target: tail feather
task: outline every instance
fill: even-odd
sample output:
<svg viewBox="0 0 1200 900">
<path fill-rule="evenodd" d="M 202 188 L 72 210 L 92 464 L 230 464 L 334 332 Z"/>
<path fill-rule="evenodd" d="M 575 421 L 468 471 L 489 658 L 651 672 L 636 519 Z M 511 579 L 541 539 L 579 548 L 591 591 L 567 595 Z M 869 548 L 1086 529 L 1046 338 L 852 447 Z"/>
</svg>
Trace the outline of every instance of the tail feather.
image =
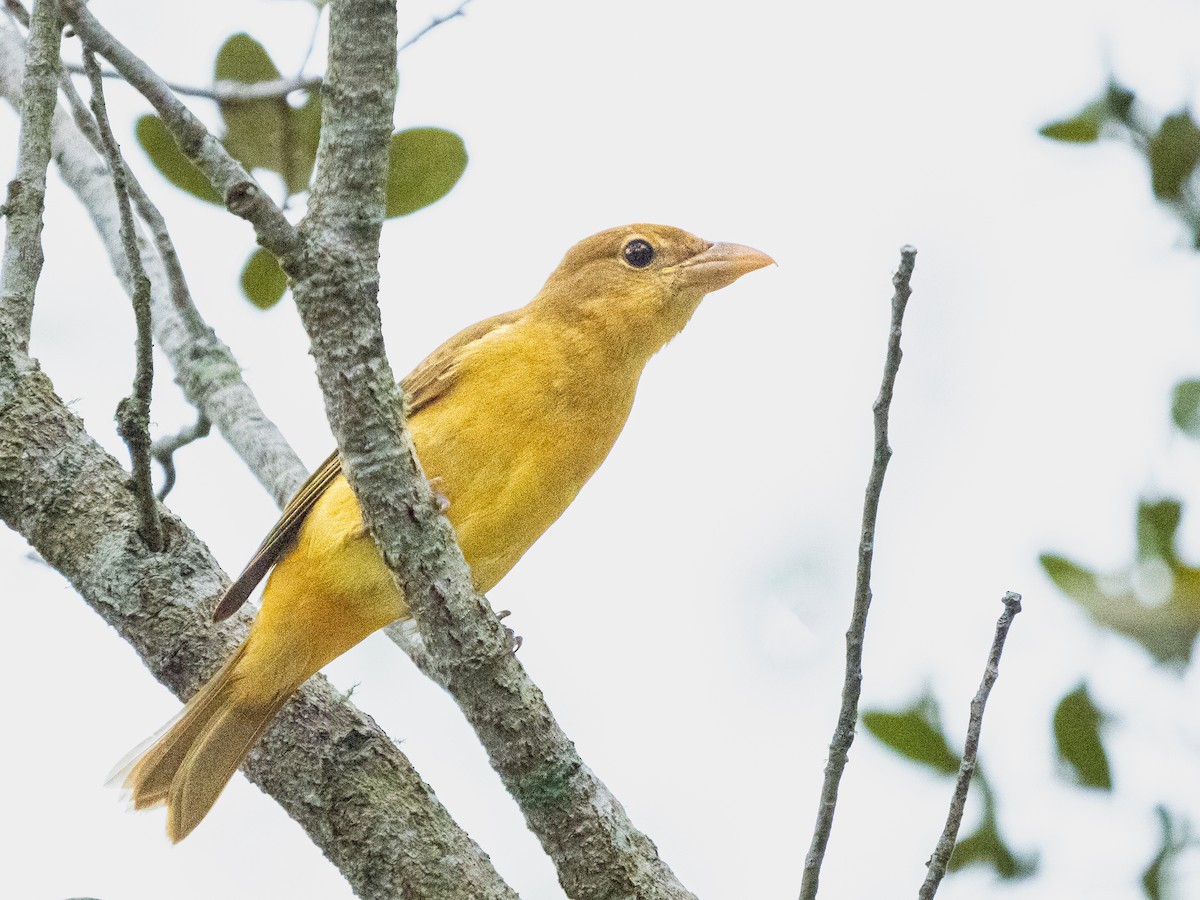
<svg viewBox="0 0 1200 900">
<path fill-rule="evenodd" d="M 144 809 L 166 803 L 168 809 L 168 837 L 177 843 L 199 824 L 291 691 L 285 691 L 265 703 L 247 703 L 237 689 L 239 679 L 238 666 L 248 645 L 244 642 L 222 669 L 193 696 L 176 719 L 146 745 L 139 746 L 115 769 L 109 783 L 118 782 L 129 791 L 134 809 Z"/>
</svg>

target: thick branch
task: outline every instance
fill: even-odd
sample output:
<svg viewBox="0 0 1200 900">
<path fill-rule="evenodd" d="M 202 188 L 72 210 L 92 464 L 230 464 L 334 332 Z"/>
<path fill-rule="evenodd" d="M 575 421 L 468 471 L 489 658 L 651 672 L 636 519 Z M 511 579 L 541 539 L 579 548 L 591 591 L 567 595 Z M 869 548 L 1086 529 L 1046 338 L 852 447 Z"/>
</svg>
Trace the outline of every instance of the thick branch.
<svg viewBox="0 0 1200 900">
<path fill-rule="evenodd" d="M 54 396 L 48 380 L 21 354 L 0 354 L 0 518 L 24 536 L 140 654 L 156 677 L 183 699 L 211 676 L 245 634 L 250 619 L 247 613 L 216 629 L 211 622 L 212 604 L 228 583 L 203 544 L 165 509 L 160 509 L 167 538 L 165 551 L 150 554 L 136 533 L 140 521 L 119 464 L 92 441 L 77 418 Z M 456 825 L 390 739 L 319 676 L 309 680 L 283 710 L 245 766 L 247 776 L 276 799 L 341 871 L 360 898 L 458 900 L 464 896 L 508 900 L 516 897 L 501 881 L 484 853 Z"/>
<path fill-rule="evenodd" d="M 331 8 L 329 69 L 324 88 L 321 142 L 309 214 L 300 227 L 305 249 L 291 275 L 295 301 L 310 338 L 329 418 L 367 523 L 414 610 L 422 638 L 440 676 L 476 730 L 494 766 L 557 867 L 561 884 L 571 898 L 691 898 L 659 856 L 652 842 L 634 828 L 618 801 L 582 762 L 511 651 L 504 631 L 484 599 L 474 593 L 465 563 L 417 462 L 379 332 L 377 242 L 383 211 L 383 184 L 394 91 L 395 7 L 390 0 L 335 0 Z"/>
<path fill-rule="evenodd" d="M 830 835 L 840 782 L 855 734 L 862 677 L 861 664 L 867 617 L 872 597 L 870 582 L 877 516 L 884 477 L 892 451 L 888 442 L 888 420 L 895 381 L 902 356 L 900 347 L 901 329 L 905 308 L 911 292 L 910 282 L 915 264 L 916 249 L 910 246 L 901 248 L 901 263 L 893 279 L 894 289 L 889 337 L 881 388 L 873 407 L 874 419 L 874 455 L 865 495 L 851 624 L 846 635 L 846 665 L 840 712 L 830 747 L 811 845 L 805 859 L 800 896 L 801 900 L 815 900 L 820 871 Z"/>
<path fill-rule="evenodd" d="M 50 157 L 50 129 L 56 106 L 61 26 L 53 0 L 39 0 L 34 6 L 30 29 L 30 51 L 26 62 L 16 176 L 9 184 L 5 205 L 7 225 L 3 256 L 0 262 L 0 328 L 22 353 L 28 348 L 36 287 L 42 269 L 43 255 L 40 241 L 46 184 L 46 172 Z"/>
<path fill-rule="evenodd" d="M 129 182 L 141 216 L 148 218 L 155 235 L 155 247 L 141 240 L 141 255 L 151 282 L 152 317 L 155 341 L 170 360 L 185 396 L 214 423 L 222 435 L 281 506 L 306 478 L 306 469 L 272 421 L 267 417 L 241 375 L 241 369 L 231 353 L 206 324 L 192 304 L 166 228 L 134 178 Z M 62 177 L 89 213 L 123 287 L 132 295 L 133 285 L 119 238 L 119 218 L 112 183 L 104 164 L 72 118 L 60 107 L 53 118 L 53 155 Z M 21 76 L 25 55 L 23 41 L 14 29 L 0 25 L 0 93 L 16 108 L 21 102 Z M 86 122 L 90 119 L 80 102 L 76 107 L 78 118 Z M 72 88 L 67 99 L 79 100 Z"/>
<path fill-rule="evenodd" d="M 1002 599 L 1005 609 L 997 622 L 994 639 L 988 657 L 983 678 L 970 707 L 970 717 L 965 745 L 945 827 L 928 864 L 927 876 L 919 891 L 919 900 L 932 900 L 944 876 L 953 851 L 965 807 L 969 787 L 976 768 L 976 761 L 981 732 L 982 720 L 989 694 L 999 674 L 999 662 L 1012 621 L 1021 610 L 1021 595 L 1008 591 Z"/>
</svg>

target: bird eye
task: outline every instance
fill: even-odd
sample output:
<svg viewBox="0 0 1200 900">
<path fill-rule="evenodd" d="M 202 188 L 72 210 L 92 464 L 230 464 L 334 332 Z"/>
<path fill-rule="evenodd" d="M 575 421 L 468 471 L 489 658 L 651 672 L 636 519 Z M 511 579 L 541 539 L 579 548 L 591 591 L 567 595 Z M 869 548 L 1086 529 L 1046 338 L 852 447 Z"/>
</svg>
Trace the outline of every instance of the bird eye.
<svg viewBox="0 0 1200 900">
<path fill-rule="evenodd" d="M 655 250 L 648 242 L 642 239 L 633 239 L 625 245 L 622 252 L 627 263 L 633 267 L 639 269 L 647 267 L 655 259 Z"/>
</svg>

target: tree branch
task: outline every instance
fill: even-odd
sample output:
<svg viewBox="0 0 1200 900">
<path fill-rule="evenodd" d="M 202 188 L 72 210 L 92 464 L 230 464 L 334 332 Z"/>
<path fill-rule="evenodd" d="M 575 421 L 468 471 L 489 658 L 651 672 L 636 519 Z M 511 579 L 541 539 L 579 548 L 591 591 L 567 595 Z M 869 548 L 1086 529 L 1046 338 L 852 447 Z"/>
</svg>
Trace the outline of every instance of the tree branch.
<svg viewBox="0 0 1200 900">
<path fill-rule="evenodd" d="M 976 760 L 986 702 L 999 673 L 999 662 L 1012 621 L 1021 610 L 1021 595 L 1008 591 L 1002 599 L 1005 609 L 997 623 L 994 638 L 980 686 L 971 704 L 970 718 L 965 745 L 945 827 L 928 864 L 927 876 L 919 891 L 919 900 L 932 900 L 944 876 L 953 851 L 964 810 L 969 787 L 976 767 Z"/>
<path fill-rule="evenodd" d="M 163 553 L 150 553 L 136 533 L 140 522 L 120 465 L 87 435 L 80 420 L 60 402 L 34 362 L 19 353 L 0 353 L 0 519 L 27 538 L 40 555 L 66 577 L 90 605 L 134 647 L 157 678 L 183 699 L 211 676 L 246 634 L 251 615 L 244 613 L 218 628 L 211 623 L 212 606 L 228 583 L 202 542 L 165 509 L 159 508 L 168 539 Z M 396 746 L 375 724 L 318 676 L 309 680 L 285 707 L 243 768 L 249 778 L 274 797 L 343 873 L 358 896 L 370 900 L 456 900 L 463 897 L 511 900 L 517 896 L 499 879 L 486 855 L 453 821 Z"/>
<path fill-rule="evenodd" d="M 307 470 L 272 421 L 267 416 L 241 375 L 241 368 L 226 345 L 219 340 L 194 307 L 163 220 L 134 179 L 129 182 L 141 215 L 146 217 L 155 233 L 155 247 L 141 241 L 141 255 L 151 282 L 152 319 L 155 341 L 171 362 L 177 381 L 188 400 L 209 418 L 263 486 L 281 506 L 306 479 Z M 52 128 L 53 156 L 62 177 L 89 213 L 123 287 L 132 295 L 133 285 L 120 241 L 115 194 L 107 169 L 78 125 L 60 108 L 55 111 Z M 0 25 L 0 93 L 15 107 L 21 106 L 21 77 L 25 55 L 24 43 L 15 29 Z M 91 118 L 72 87 L 67 94 L 85 131 Z"/>
<path fill-rule="evenodd" d="M 480 737 L 492 763 L 555 864 L 565 892 L 577 900 L 617 897 L 691 898 L 659 856 L 652 842 L 633 827 L 619 803 L 581 760 L 510 649 L 504 629 L 484 599 L 474 593 L 464 559 L 422 473 L 403 420 L 401 403 L 380 335 L 377 262 L 379 229 L 383 213 L 383 185 L 394 100 L 395 6 L 390 0 L 334 0 L 331 8 L 329 70 L 324 89 L 321 140 L 309 212 L 299 227 L 305 249 L 289 272 L 296 304 L 310 338 L 329 419 L 367 524 L 414 611 L 423 641 L 438 672 Z"/>
<path fill-rule="evenodd" d="M 223 197 L 229 211 L 254 225 L 258 242 L 285 263 L 298 248 L 297 233 L 282 211 L 241 165 L 186 107 L 151 69 L 107 31 L 91 13 L 83 0 L 58 0 L 62 17 L 70 23 L 86 47 L 108 59 L 127 81 L 150 101 L 186 156 L 199 168 Z"/>
<path fill-rule="evenodd" d="M 830 748 L 811 844 L 805 859 L 800 894 L 801 900 L 815 900 L 821 867 L 831 831 L 840 782 L 854 737 L 862 679 L 861 662 L 867 617 L 872 597 L 870 582 L 876 523 L 883 481 L 892 452 L 888 442 L 887 428 L 894 386 L 902 355 L 900 344 L 903 316 L 911 290 L 911 281 L 917 250 L 909 245 L 901 248 L 900 266 L 893 279 L 894 289 L 888 345 L 881 388 L 873 407 L 874 421 L 874 453 L 864 504 L 854 599 L 850 626 L 846 635 L 846 666 L 840 711 Z"/>
<path fill-rule="evenodd" d="M 297 91 L 319 90 L 324 80 L 322 76 L 305 76 L 298 74 L 293 77 L 250 83 L 227 80 L 215 81 L 212 87 L 203 87 L 163 81 L 164 85 L 176 94 L 207 99 L 219 102 L 240 102 L 284 98 Z M 466 8 L 472 0 L 464 0 L 453 11 L 441 16 L 437 16 L 398 46 L 397 54 L 417 43 L 430 32 L 449 21 L 466 15 Z M 76 74 L 85 74 L 83 66 L 71 63 L 64 63 L 65 71 Z M 101 75 L 106 78 L 124 79 L 119 71 L 103 70 Z M 306 65 L 312 49 L 311 43 L 301 69 Z M 14 0 L 10 0 L 10 6 L 20 6 Z"/>
<path fill-rule="evenodd" d="M 91 105 L 115 189 L 120 221 L 119 232 L 134 288 L 132 299 L 136 324 L 136 370 L 132 394 L 120 402 L 117 409 L 118 432 L 130 451 L 133 487 L 138 500 L 142 523 L 140 533 L 151 551 L 160 551 L 163 545 L 162 529 L 158 517 L 151 477 L 150 405 L 153 382 L 153 348 L 151 334 L 150 283 L 142 264 L 126 180 L 126 168 L 108 120 L 99 67 L 92 52 L 85 51 L 84 58 L 92 89 Z M 46 144 L 51 144 L 47 133 Z"/>
<path fill-rule="evenodd" d="M 24 352 L 28 348 L 36 288 L 44 260 L 40 241 L 46 184 L 46 172 L 50 157 L 50 129 L 56 106 L 61 26 L 53 0 L 39 0 L 34 5 L 30 31 L 30 49 L 24 74 L 23 99 L 20 106 L 21 121 L 16 176 L 9 182 L 6 203 L 6 240 L 0 267 L 0 327 L 16 349 Z"/>
</svg>

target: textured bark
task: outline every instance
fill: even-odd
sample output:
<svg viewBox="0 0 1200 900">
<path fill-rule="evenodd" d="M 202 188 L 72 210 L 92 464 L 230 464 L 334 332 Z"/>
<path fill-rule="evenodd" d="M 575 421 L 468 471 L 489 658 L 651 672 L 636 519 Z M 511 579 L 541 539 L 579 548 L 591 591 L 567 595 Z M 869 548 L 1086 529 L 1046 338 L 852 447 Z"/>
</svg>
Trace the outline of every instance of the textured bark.
<svg viewBox="0 0 1200 900">
<path fill-rule="evenodd" d="M 395 6 L 392 0 L 335 0 L 331 8 L 329 69 L 324 83 L 321 143 L 309 212 L 300 227 L 302 249 L 288 269 L 298 309 L 310 338 L 328 416 L 369 527 L 414 610 L 424 643 L 441 678 L 476 730 L 493 765 L 556 866 L 562 887 L 572 898 L 691 898 L 659 856 L 653 843 L 633 826 L 618 801 L 583 763 L 510 648 L 505 632 L 484 598 L 474 593 L 465 561 L 423 475 L 403 421 L 401 401 L 383 349 L 378 302 L 378 235 L 383 216 L 383 183 L 394 100 Z"/>
<path fill-rule="evenodd" d="M 215 628 L 211 622 L 212 605 L 228 583 L 203 543 L 164 508 L 160 508 L 166 539 L 164 553 L 149 553 L 138 535 L 139 516 L 122 467 L 88 437 L 81 423 L 54 395 L 49 381 L 23 353 L 0 353 L 0 518 L 25 537 L 140 654 L 155 676 L 181 698 L 189 696 L 230 654 L 248 629 L 248 613 Z M 459 829 L 387 735 L 317 675 L 285 707 L 243 769 L 250 779 L 271 794 L 343 873 L 359 897 L 445 899 L 514 897 L 493 869 L 486 855 Z"/>
<path fill-rule="evenodd" d="M 24 70 L 25 98 L 20 107 L 21 118 L 16 175 L 9 184 L 5 203 L 6 237 L 0 268 L 0 327 L 22 352 L 28 348 L 36 284 L 44 261 L 40 240 L 50 149 L 49 133 L 56 105 L 61 27 L 53 0 L 39 0 L 34 6 L 30 28 L 30 51 Z"/>
<path fill-rule="evenodd" d="M 152 319 L 155 343 L 171 361 L 176 381 L 189 401 L 205 414 L 268 492 L 282 505 L 306 478 L 307 470 L 273 422 L 269 419 L 241 375 L 241 368 L 229 349 L 202 320 L 194 307 L 182 306 L 173 299 L 172 278 L 155 245 L 139 237 L 139 246 L 151 287 Z M 119 217 L 113 185 L 105 164 L 68 113 L 60 106 L 55 112 L 52 124 L 52 155 L 61 176 L 89 214 L 122 286 L 131 294 L 133 284 L 119 237 Z M 20 108 L 25 51 L 21 37 L 10 27 L 0 24 L 0 93 L 16 110 Z"/>
</svg>

